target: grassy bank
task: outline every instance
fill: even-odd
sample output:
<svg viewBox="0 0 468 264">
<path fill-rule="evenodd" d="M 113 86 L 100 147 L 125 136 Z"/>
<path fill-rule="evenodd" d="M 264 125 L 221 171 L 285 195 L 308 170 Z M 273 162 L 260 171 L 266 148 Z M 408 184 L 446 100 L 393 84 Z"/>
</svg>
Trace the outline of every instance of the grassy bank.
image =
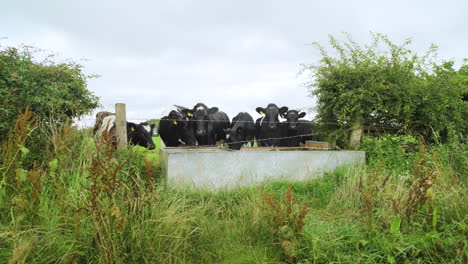
<svg viewBox="0 0 468 264">
<path fill-rule="evenodd" d="M 115 152 L 104 145 L 95 145 L 86 132 L 73 131 L 50 138 L 52 143 L 61 137 L 60 146 L 44 154 L 50 157 L 48 163 L 27 167 L 22 162 L 29 154 L 25 148 L 14 144 L 4 144 L 0 212 L 0 263 L 279 263 L 283 262 L 298 263 L 466 263 L 468 252 L 467 240 L 468 230 L 468 200 L 466 166 L 466 148 L 462 145 L 438 146 L 430 148 L 418 145 L 412 152 L 383 149 L 373 153 L 367 166 L 341 169 L 320 179 L 299 183 L 272 182 L 257 186 L 216 193 L 172 190 L 163 186 L 157 159 L 158 151 L 148 151 L 139 147 Z M 366 146 L 374 144 L 384 145 L 378 142 L 368 142 Z"/>
</svg>

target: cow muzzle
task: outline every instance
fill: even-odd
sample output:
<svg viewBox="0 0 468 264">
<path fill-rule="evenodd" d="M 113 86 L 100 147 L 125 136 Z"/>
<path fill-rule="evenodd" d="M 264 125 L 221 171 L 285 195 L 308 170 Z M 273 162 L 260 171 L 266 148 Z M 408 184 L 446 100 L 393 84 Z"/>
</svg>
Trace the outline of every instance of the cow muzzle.
<svg viewBox="0 0 468 264">
<path fill-rule="evenodd" d="M 206 130 L 196 130 L 196 135 L 197 135 L 201 136 L 206 134 Z"/>
</svg>

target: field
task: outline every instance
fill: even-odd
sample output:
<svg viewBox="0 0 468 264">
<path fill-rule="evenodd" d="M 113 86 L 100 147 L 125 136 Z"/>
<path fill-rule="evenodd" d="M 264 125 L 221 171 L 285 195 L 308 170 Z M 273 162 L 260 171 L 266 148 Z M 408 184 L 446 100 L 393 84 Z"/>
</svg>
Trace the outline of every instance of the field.
<svg viewBox="0 0 468 264">
<path fill-rule="evenodd" d="M 429 146 L 416 144 L 410 148 L 391 141 L 369 139 L 364 141 L 362 148 L 368 152 L 368 164 L 360 167 L 342 168 L 319 179 L 299 183 L 271 182 L 252 187 L 214 193 L 189 190 L 177 191 L 165 187 L 161 178 L 158 160 L 160 141 L 155 137 L 157 148 L 151 152 L 138 146 L 116 152 L 104 145 L 96 145 L 86 131 L 64 130 L 49 139 L 57 146 L 49 151 L 47 166 L 26 168 L 21 164 L 30 154 L 26 149 L 7 144 L 3 164 L 10 164 L 10 169 L 2 168 L 3 181 L 11 188 L 3 188 L 0 206 L 0 263 L 466 263 L 468 254 L 467 236 L 468 232 L 467 158 L 465 146 L 460 144 Z"/>
<path fill-rule="evenodd" d="M 0 47 L 0 236 L 0 263 L 347 263 L 468 263 L 468 187 L 467 122 L 468 60 L 440 58 L 437 46 L 433 45 L 423 54 L 411 49 L 411 38 L 394 44 L 385 34 L 371 33 L 368 45 L 355 40 L 345 32 L 340 38 L 329 35 L 329 45 L 313 42 L 316 51 L 310 63 L 301 64 L 298 85 L 286 82 L 290 72 L 284 55 L 283 41 L 259 42 L 254 46 L 264 52 L 278 50 L 258 63 L 250 63 L 243 58 L 255 59 L 251 49 L 242 49 L 247 53 L 220 69 L 212 67 L 217 58 L 211 57 L 209 66 L 191 73 L 183 61 L 200 68 L 190 55 L 203 53 L 183 52 L 181 56 L 164 56 L 154 61 L 149 57 L 162 52 L 150 52 L 122 64 L 108 56 L 93 58 L 97 70 L 108 74 L 99 94 L 108 95 L 110 90 L 118 96 L 103 97 L 102 106 L 108 107 L 113 97 L 128 101 L 130 117 L 149 117 L 153 111 L 171 102 L 189 103 L 178 96 L 196 88 L 201 100 L 214 102 L 223 111 L 256 111 L 267 118 L 266 110 L 254 107 L 253 97 L 246 101 L 242 86 L 248 94 L 267 93 L 273 99 L 291 103 L 290 109 L 314 107 L 314 136 L 330 143 L 333 149 L 358 149 L 366 152 L 366 163 L 356 167 L 342 167 L 319 178 L 302 182 L 265 182 L 247 187 L 213 192 L 171 188 L 165 184 L 159 160 L 160 139 L 155 137 L 157 148 L 151 151 L 141 147 L 113 148 L 112 137 L 93 138 L 91 129 L 79 129 L 69 124 L 74 120 L 86 121 L 85 116 L 100 107 L 99 97 L 87 88 L 89 80 L 98 76 L 86 70 L 82 64 L 29 46 Z M 142 58 L 143 67 L 168 65 L 160 78 L 145 82 L 144 73 L 158 73 L 157 69 L 138 71 L 133 70 Z M 229 39 L 214 44 L 216 54 L 222 54 L 223 42 L 229 43 L 228 54 L 235 54 L 236 41 Z M 307 90 L 307 95 L 315 99 L 300 102 L 301 93 L 295 90 L 299 85 Z M 268 26 L 266 37 L 286 27 Z M 113 85 L 111 73 L 119 67 L 123 70 Z M 122 30 L 113 30 L 131 41 L 139 34 L 121 34 Z M 275 120 L 284 113 L 270 105 Z M 145 45 L 145 41 L 134 41 L 140 48 L 127 50 L 132 54 Z M 174 124 L 191 115 L 175 115 Z M 302 55 L 293 51 L 288 57 L 295 60 Z M 295 47 L 294 40 L 284 39 L 288 47 Z M 77 46 L 71 40 L 58 46 Z M 66 32 L 55 32 L 60 36 L 73 37 Z M 201 46 L 191 41 L 184 41 L 191 47 Z M 202 36 L 194 41 L 209 44 Z M 308 20 L 312 13 L 306 10 L 304 18 Z M 232 67 L 238 61 L 241 72 Z M 205 114 L 206 121 L 218 121 Z M 191 121 L 201 120 L 192 113 Z M 249 25 L 251 19 L 244 20 L 242 25 Z M 248 9 L 247 15 L 259 13 Z M 307 35 L 307 30 L 293 30 Z M 127 78 L 131 86 L 121 83 Z M 292 169 L 284 174 L 294 176 Z M 407 16 L 421 24 L 414 16 Z M 319 30 L 320 36 L 328 30 Z M 208 112 L 215 112 L 213 105 Z M 195 82 L 189 80 L 193 74 Z"/>
<path fill-rule="evenodd" d="M 150 162 L 154 166 L 159 167 L 159 151 L 161 147 L 161 141 L 160 137 L 153 137 L 153 143 L 154 141 L 156 147 L 155 149 L 150 151 L 143 147 L 139 146 L 132 147 L 136 150 L 136 151 L 144 153 L 145 157 L 146 160 Z"/>
</svg>

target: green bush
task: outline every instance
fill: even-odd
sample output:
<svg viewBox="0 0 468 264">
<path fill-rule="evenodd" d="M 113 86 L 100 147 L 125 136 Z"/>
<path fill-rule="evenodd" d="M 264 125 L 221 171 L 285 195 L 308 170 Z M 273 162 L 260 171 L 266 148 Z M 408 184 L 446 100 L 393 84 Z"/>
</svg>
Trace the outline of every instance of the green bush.
<svg viewBox="0 0 468 264">
<path fill-rule="evenodd" d="M 468 132 L 468 122 L 464 119 L 468 114 L 468 103 L 465 99 L 468 92 L 468 67 L 466 59 L 458 70 L 454 69 L 455 61 L 436 61 L 437 47 L 432 45 L 425 54 L 419 55 L 409 48 L 411 40 L 407 40 L 401 45 L 395 44 L 384 34 L 371 34 L 371 44 L 361 46 L 347 34 L 342 42 L 331 35 L 329 43 L 334 52 L 329 52 L 321 45 L 314 43 L 322 56 L 316 64 L 304 65 L 303 69 L 312 72 L 309 87 L 311 94 L 317 98 L 317 114 L 316 119 L 318 135 L 343 148 L 348 145 L 350 132 L 359 127 L 374 133 L 398 135 L 405 134 L 422 137 L 430 143 L 455 141 Z"/>
<path fill-rule="evenodd" d="M 392 170 L 396 172 L 402 172 L 411 168 L 414 156 L 418 149 L 419 143 L 417 139 L 412 136 L 406 136 L 387 135 L 379 137 L 371 137 L 367 136 L 363 137 L 360 149 L 366 152 L 366 162 L 372 167 L 381 166 L 386 169 Z"/>
<path fill-rule="evenodd" d="M 54 56 L 46 54 L 37 49 L 29 47 L 0 47 L 0 103 L 0 135 L 7 135 L 13 132 L 17 117 L 28 105 L 39 123 L 37 128 L 33 131 L 27 147 L 31 150 L 31 155 L 25 162 L 32 166 L 32 160 L 36 160 L 39 166 L 46 160 L 45 156 L 37 154 L 47 147 L 47 138 L 50 134 L 50 129 L 53 125 L 60 126 L 95 109 L 98 105 L 98 99 L 93 93 L 86 89 L 88 79 L 94 77 L 85 75 L 81 65 L 69 60 L 62 62 L 56 62 Z M 7 138 L 0 138 L 0 144 Z M 40 61 L 38 57 L 46 57 Z"/>
</svg>

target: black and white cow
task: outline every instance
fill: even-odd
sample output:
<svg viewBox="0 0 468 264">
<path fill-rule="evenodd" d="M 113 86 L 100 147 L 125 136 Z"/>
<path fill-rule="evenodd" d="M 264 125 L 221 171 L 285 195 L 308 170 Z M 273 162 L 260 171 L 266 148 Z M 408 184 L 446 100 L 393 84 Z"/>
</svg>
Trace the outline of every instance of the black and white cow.
<svg viewBox="0 0 468 264">
<path fill-rule="evenodd" d="M 282 146 L 293 147 L 300 146 L 300 143 L 304 144 L 306 140 L 313 140 L 313 136 L 312 134 L 314 127 L 310 121 L 306 120 L 299 120 L 299 118 L 303 118 L 306 114 L 305 112 L 301 112 L 296 110 L 288 110 L 285 115 L 286 121 L 282 124 L 284 124 L 285 133 L 285 137 L 282 141 Z"/>
<path fill-rule="evenodd" d="M 164 112 L 161 117 L 159 125 L 158 132 L 165 146 L 172 147 L 176 147 L 182 144 L 191 146 L 196 144 L 196 141 L 194 133 L 194 126 L 192 121 L 193 114 L 191 110 L 185 107 L 175 105 Z"/>
<path fill-rule="evenodd" d="M 215 145 L 218 141 L 222 140 L 226 141 L 226 135 L 223 129 L 230 128 L 230 122 L 229 118 L 226 113 L 222 112 L 216 107 L 208 108 L 204 103 L 197 103 L 192 110 L 193 112 L 193 119 L 196 139 L 199 145 L 204 146 L 210 146 Z"/>
<path fill-rule="evenodd" d="M 154 124 L 149 125 L 147 122 L 136 124 L 131 122 L 127 122 L 127 139 L 129 143 L 145 147 L 151 150 L 155 148 L 155 145 L 152 139 Z M 93 131 L 94 135 L 98 137 L 102 137 L 104 135 L 111 137 L 111 141 L 115 146 L 116 142 L 115 127 L 115 123 L 116 117 L 114 113 L 108 112 L 99 112 L 96 116 L 96 122 Z"/>
<path fill-rule="evenodd" d="M 284 130 L 283 125 L 284 124 L 280 123 L 279 116 L 283 116 L 288 110 L 288 107 L 284 106 L 280 108 L 275 104 L 269 104 L 266 108 L 258 107 L 257 106 L 256 111 L 264 117 L 257 119 L 255 124 L 256 130 L 256 137 L 258 146 L 280 146 L 281 142 L 280 138 L 284 135 Z"/>
<path fill-rule="evenodd" d="M 230 128 L 224 129 L 226 133 L 227 143 L 229 148 L 232 149 L 240 150 L 242 146 L 252 147 L 254 143 L 255 133 L 256 135 L 255 125 L 252 117 L 249 113 L 245 112 L 241 112 L 233 118 Z"/>
</svg>

